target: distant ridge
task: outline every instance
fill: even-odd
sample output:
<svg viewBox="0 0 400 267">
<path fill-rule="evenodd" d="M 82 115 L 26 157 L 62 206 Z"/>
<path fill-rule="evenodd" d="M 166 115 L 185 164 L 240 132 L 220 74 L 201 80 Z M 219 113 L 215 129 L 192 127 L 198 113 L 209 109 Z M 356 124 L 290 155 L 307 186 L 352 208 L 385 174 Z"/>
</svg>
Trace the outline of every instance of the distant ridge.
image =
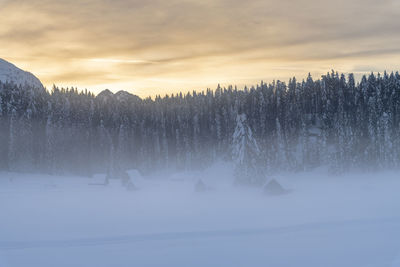
<svg viewBox="0 0 400 267">
<path fill-rule="evenodd" d="M 32 86 L 36 88 L 44 88 L 44 87 L 40 80 L 35 76 L 31 73 L 23 70 L 17 67 L 11 63 L 5 60 L 0 58 L 0 81 L 4 83 L 6 82 L 10 82 L 14 83 L 18 85 L 27 85 Z"/>
<path fill-rule="evenodd" d="M 123 90 L 121 90 L 115 93 L 115 94 L 108 89 L 105 89 L 98 94 L 96 98 L 100 99 L 104 102 L 110 101 L 108 100 L 111 99 L 119 101 L 117 102 L 130 101 L 139 101 L 142 99 L 136 95 L 135 95 Z"/>
</svg>

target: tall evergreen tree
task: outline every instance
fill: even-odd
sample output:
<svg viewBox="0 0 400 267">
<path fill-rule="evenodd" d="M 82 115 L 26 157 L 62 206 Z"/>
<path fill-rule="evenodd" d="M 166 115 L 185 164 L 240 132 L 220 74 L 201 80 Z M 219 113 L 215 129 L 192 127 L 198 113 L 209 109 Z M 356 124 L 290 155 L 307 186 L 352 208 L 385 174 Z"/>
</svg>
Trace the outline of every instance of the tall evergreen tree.
<svg viewBox="0 0 400 267">
<path fill-rule="evenodd" d="M 232 157 L 236 164 L 235 171 L 235 177 L 236 183 L 241 184 L 260 185 L 263 181 L 264 177 L 262 175 L 259 171 L 259 161 L 260 151 L 258 145 L 248 124 L 245 114 L 238 114 L 236 120 L 236 127 L 233 135 L 232 148 Z"/>
</svg>

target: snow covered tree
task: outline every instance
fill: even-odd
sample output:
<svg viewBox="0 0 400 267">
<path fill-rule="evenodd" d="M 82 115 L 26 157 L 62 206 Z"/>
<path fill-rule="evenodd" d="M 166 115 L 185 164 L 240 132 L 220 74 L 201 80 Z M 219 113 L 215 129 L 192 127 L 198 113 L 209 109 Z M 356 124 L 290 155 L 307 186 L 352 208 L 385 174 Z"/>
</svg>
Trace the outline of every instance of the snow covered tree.
<svg viewBox="0 0 400 267">
<path fill-rule="evenodd" d="M 261 185 L 264 180 L 264 178 L 260 172 L 259 167 L 260 162 L 259 161 L 260 151 L 258 145 L 248 124 L 245 114 L 238 114 L 236 120 L 236 127 L 233 135 L 232 148 L 232 156 L 234 161 L 236 165 L 235 170 L 235 182 L 238 184 L 257 185 Z"/>
<path fill-rule="evenodd" d="M 11 111 L 11 113 L 9 125 L 9 140 L 8 151 L 9 155 L 8 156 L 9 162 L 9 166 L 11 170 L 15 170 L 15 169 L 18 165 L 18 157 L 19 153 L 18 148 L 18 141 L 19 137 L 18 126 L 18 121 L 17 112 L 15 108 L 13 107 Z"/>
</svg>

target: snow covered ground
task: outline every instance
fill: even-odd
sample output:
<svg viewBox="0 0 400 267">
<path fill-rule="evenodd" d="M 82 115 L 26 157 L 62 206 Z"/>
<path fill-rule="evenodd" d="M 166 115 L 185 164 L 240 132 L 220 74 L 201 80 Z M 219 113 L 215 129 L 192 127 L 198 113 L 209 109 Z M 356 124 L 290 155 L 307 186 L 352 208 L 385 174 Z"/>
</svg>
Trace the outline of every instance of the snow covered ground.
<svg viewBox="0 0 400 267">
<path fill-rule="evenodd" d="M 148 266 L 304 266 L 394 267 L 400 265 L 400 176 L 395 172 L 344 175 L 339 177 L 328 176 L 323 170 L 299 174 L 281 174 L 277 179 L 290 190 L 290 194 L 274 197 L 264 196 L 260 189 L 233 187 L 230 182 L 231 173 L 229 165 L 215 167 L 203 172 L 193 172 L 155 176 L 150 179 L 133 179 L 140 191 L 127 191 L 116 181 L 112 181 L 108 187 L 88 185 L 96 179 L 69 177 L 7 173 L 0 173 L 0 267 L 41 266 L 57 267 Z M 193 187 L 199 176 L 213 189 L 204 193 L 195 193 Z"/>
</svg>

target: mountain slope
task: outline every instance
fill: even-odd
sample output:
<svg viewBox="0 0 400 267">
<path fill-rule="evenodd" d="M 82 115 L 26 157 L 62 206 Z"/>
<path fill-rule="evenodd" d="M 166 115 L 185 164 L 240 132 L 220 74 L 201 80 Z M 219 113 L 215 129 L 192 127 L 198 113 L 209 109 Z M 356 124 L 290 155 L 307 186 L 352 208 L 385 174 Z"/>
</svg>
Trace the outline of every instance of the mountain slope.
<svg viewBox="0 0 400 267">
<path fill-rule="evenodd" d="M 26 84 L 32 86 L 36 88 L 44 88 L 40 80 L 31 73 L 20 69 L 14 65 L 0 58 L 0 81 L 4 83 L 7 82 L 12 82 L 18 85 L 24 85 Z"/>
</svg>

